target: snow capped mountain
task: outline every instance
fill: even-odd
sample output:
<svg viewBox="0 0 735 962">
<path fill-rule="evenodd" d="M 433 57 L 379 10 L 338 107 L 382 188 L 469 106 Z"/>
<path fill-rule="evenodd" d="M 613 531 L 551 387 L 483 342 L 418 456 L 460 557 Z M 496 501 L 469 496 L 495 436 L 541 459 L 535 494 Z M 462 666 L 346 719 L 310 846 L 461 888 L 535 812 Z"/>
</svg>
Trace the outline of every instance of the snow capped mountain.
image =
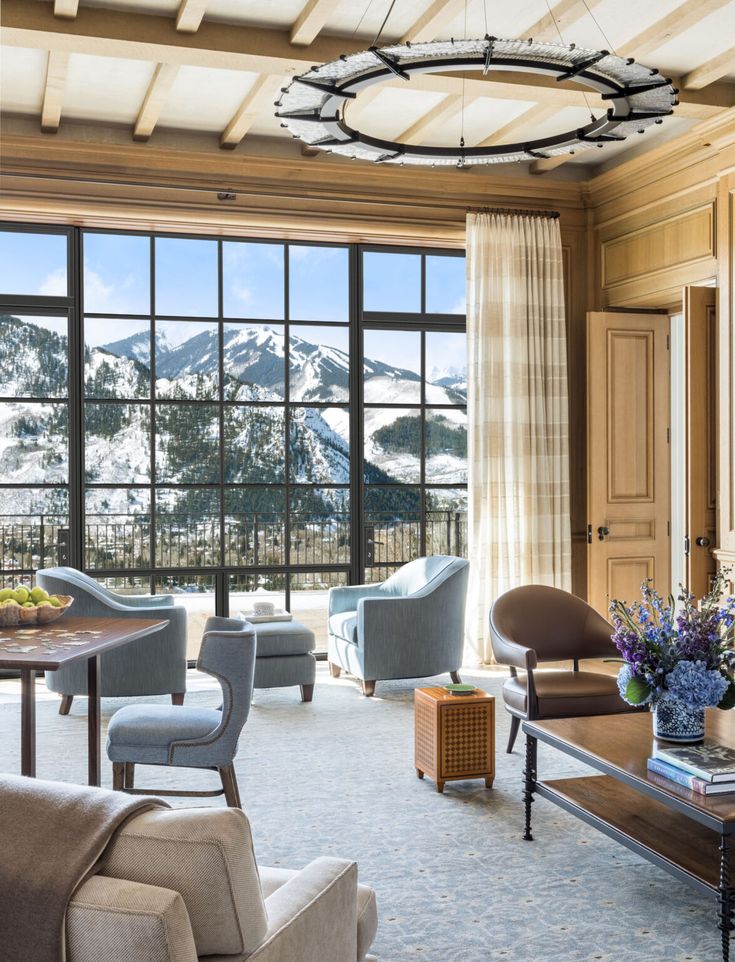
<svg viewBox="0 0 735 962">
<path fill-rule="evenodd" d="M 263 402 L 283 402 L 286 393 L 285 364 L 288 355 L 291 399 L 306 406 L 291 409 L 291 481 L 321 485 L 347 484 L 350 478 L 349 411 L 343 406 L 349 402 L 350 356 L 338 347 L 312 342 L 292 330 L 288 346 L 280 328 L 229 323 L 224 326 L 223 363 L 225 400 L 257 402 L 251 406 L 226 406 L 224 424 L 225 478 L 227 483 L 284 483 L 285 442 L 284 408 Z M 0 314 L 0 333 L 5 347 L 0 356 L 0 394 L 20 399 L 0 411 L 0 471 L 8 481 L 31 484 L 68 478 L 68 428 L 65 403 L 26 403 L 22 398 L 64 399 L 67 391 L 67 336 L 32 320 Z M 150 479 L 150 408 L 129 402 L 150 397 L 150 334 L 140 331 L 119 340 L 85 349 L 85 469 L 87 481 L 126 485 L 146 484 Z M 371 481 L 416 483 L 420 477 L 421 420 L 415 407 L 421 400 L 421 380 L 418 373 L 371 358 L 364 359 L 364 399 L 370 405 L 364 412 L 366 478 Z M 216 406 L 204 404 L 196 409 L 162 403 L 156 413 L 156 480 L 163 484 L 210 483 L 218 478 L 219 420 Z M 161 399 L 195 398 L 205 402 L 219 399 L 219 329 L 214 325 L 175 342 L 159 330 L 156 340 L 156 396 Z M 457 408 L 432 413 L 425 426 L 426 479 L 438 483 L 460 483 L 466 475 L 465 414 Z M 434 370 L 425 391 L 428 404 L 459 404 L 466 400 L 466 375 L 461 369 Z M 129 512 L 130 495 L 123 489 L 107 494 L 109 511 Z M 98 404 L 94 399 L 120 400 L 120 404 Z M 330 404 L 327 408 L 307 407 L 311 401 Z M 323 502 L 329 506 L 331 494 L 324 492 Z"/>
<path fill-rule="evenodd" d="M 114 356 L 128 358 L 149 367 L 150 363 L 150 354 L 151 338 L 148 330 L 142 330 L 122 339 L 105 345 L 98 349 Z M 156 347 L 157 361 L 159 356 L 164 355 L 170 348 L 167 338 L 163 332 L 159 331 L 156 334 Z"/>
</svg>

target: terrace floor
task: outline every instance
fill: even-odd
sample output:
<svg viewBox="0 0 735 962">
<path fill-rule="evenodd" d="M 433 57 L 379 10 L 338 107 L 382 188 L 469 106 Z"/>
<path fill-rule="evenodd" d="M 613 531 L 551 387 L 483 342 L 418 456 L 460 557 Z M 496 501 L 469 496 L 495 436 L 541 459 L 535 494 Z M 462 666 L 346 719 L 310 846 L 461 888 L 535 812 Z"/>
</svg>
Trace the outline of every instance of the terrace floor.
<svg viewBox="0 0 735 962">
<path fill-rule="evenodd" d="M 258 692 L 242 738 L 236 765 L 245 810 L 251 819 L 259 862 L 298 867 L 325 853 L 357 860 L 361 879 L 377 889 L 381 925 L 374 950 L 383 962 L 496 962 L 642 962 L 703 962 L 720 957 L 713 903 L 541 799 L 534 807 L 535 843 L 522 842 L 521 750 L 506 756 L 507 716 L 501 707 L 497 713 L 497 776 L 492 790 L 485 790 L 481 781 L 448 783 L 443 796 L 436 793 L 430 780 L 418 781 L 413 768 L 413 682 L 379 682 L 375 698 L 365 699 L 351 678 L 330 679 L 325 663 L 319 663 L 314 702 L 302 705 L 294 688 Z M 66 719 L 57 715 L 58 699 L 38 681 L 38 777 L 83 782 L 86 776 L 86 700 L 79 698 Z M 18 681 L 0 679 L 0 771 L 18 771 Z M 140 786 L 213 787 L 214 774 L 142 767 L 136 776 Z M 219 695 L 210 678 L 191 671 L 188 701 L 196 705 L 216 705 Z M 580 765 L 540 745 L 540 773 L 561 776 L 581 771 Z M 466 670 L 462 676 L 499 696 L 504 670 Z M 103 700 L 103 722 L 126 700 Z M 221 800 L 171 800 L 174 805 L 222 804 Z M 110 785 L 110 765 L 103 764 L 104 784 Z"/>
</svg>

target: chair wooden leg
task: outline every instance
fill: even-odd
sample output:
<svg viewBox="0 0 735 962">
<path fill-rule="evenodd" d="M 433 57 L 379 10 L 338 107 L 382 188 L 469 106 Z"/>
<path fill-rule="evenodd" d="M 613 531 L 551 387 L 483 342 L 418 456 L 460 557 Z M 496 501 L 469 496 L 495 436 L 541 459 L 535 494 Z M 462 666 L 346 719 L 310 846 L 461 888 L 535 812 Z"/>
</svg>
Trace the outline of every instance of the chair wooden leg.
<svg viewBox="0 0 735 962">
<path fill-rule="evenodd" d="M 135 777 L 135 767 L 134 763 L 124 763 L 124 788 L 130 790 L 134 789 Z"/>
<path fill-rule="evenodd" d="M 508 744 L 506 750 L 508 754 L 512 753 L 515 741 L 519 730 L 520 720 L 517 716 L 513 715 L 511 717 L 511 724 Z"/>
<path fill-rule="evenodd" d="M 362 680 L 362 687 L 363 693 L 365 697 L 371 697 L 374 695 L 376 682 L 375 680 Z"/>
<path fill-rule="evenodd" d="M 454 671 L 450 672 L 451 679 L 454 684 L 461 684 L 461 678 L 458 671 Z"/>
<path fill-rule="evenodd" d="M 233 765 L 220 767 L 218 770 L 220 775 L 227 805 L 234 808 L 242 808 L 236 776 Z"/>
<path fill-rule="evenodd" d="M 59 714 L 63 716 L 68 715 L 72 706 L 74 695 L 62 695 L 59 710 Z"/>
<path fill-rule="evenodd" d="M 301 696 L 302 702 L 311 702 L 313 698 L 314 684 L 303 684 L 300 686 L 301 692 Z"/>
<path fill-rule="evenodd" d="M 125 763 L 119 762 L 113 762 L 113 791 L 123 791 L 125 787 Z"/>
<path fill-rule="evenodd" d="M 176 706 L 180 706 L 184 704 L 185 692 L 171 693 L 171 698 L 172 704 Z"/>
<path fill-rule="evenodd" d="M 329 667 L 331 677 L 335 678 L 339 678 L 342 670 L 340 666 L 330 662 Z"/>
</svg>

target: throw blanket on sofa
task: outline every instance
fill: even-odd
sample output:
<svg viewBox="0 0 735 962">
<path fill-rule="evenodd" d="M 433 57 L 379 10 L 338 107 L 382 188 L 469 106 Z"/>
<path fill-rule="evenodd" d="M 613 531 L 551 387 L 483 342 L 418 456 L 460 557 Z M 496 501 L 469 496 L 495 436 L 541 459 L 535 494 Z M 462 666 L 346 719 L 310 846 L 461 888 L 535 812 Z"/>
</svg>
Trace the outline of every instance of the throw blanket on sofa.
<svg viewBox="0 0 735 962">
<path fill-rule="evenodd" d="M 78 885 L 90 874 L 116 830 L 131 816 L 156 805 L 167 805 L 158 799 L 137 798 L 118 792 L 0 774 L 0 958 L 5 962 L 63 962 L 65 955 L 64 923 L 68 903 Z"/>
</svg>

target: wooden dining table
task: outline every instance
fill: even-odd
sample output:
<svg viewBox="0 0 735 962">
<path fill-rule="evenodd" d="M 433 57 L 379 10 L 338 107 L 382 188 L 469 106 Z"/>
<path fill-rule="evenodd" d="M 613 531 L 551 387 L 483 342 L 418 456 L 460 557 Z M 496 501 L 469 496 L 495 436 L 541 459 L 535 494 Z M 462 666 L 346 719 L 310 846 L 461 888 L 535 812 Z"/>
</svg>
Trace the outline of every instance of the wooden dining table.
<svg viewBox="0 0 735 962">
<path fill-rule="evenodd" d="M 0 670 L 19 670 L 21 681 L 21 775 L 32 777 L 36 776 L 36 713 L 35 676 L 38 671 L 55 671 L 74 662 L 86 660 L 88 687 L 88 785 L 100 786 L 101 767 L 100 656 L 104 653 L 161 630 L 168 624 L 168 620 L 65 616 L 47 625 L 19 626 L 0 628 Z"/>
</svg>

